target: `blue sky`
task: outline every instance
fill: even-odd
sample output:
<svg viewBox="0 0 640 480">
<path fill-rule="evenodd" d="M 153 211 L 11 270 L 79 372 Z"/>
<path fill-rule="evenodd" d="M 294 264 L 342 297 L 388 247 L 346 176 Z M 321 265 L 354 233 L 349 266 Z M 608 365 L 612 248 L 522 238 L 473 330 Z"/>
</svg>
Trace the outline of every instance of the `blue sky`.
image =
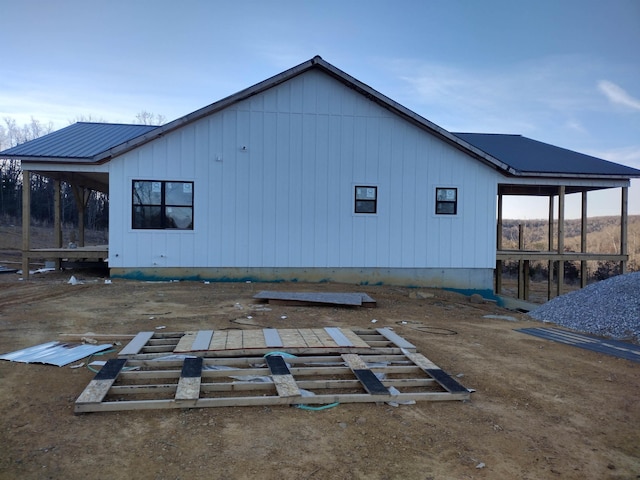
<svg viewBox="0 0 640 480">
<path fill-rule="evenodd" d="M 0 118 L 12 117 L 21 125 L 34 118 L 60 129 L 81 116 L 103 121 L 131 123 L 142 109 L 173 120 L 318 55 L 329 62 L 449 131 L 516 133 L 640 169 L 640 0 L 437 1 L 433 0 L 358 1 L 132 0 L 0 0 L 4 45 L 0 83 Z M 505 201 L 505 218 L 546 218 L 547 201 L 512 198 Z M 620 190 L 589 194 L 589 216 L 619 214 Z M 640 214 L 640 179 L 631 181 L 630 213 Z M 579 197 L 567 197 L 567 218 L 579 217 Z"/>
</svg>

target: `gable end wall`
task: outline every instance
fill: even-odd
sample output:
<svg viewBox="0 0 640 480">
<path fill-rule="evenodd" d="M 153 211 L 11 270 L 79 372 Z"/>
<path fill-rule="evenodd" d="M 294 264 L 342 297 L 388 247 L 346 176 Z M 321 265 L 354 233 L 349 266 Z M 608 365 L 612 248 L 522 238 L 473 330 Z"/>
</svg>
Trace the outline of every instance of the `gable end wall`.
<svg viewBox="0 0 640 480">
<path fill-rule="evenodd" d="M 397 116 L 321 72 L 311 71 L 173 132 L 110 161 L 110 267 L 116 272 L 146 272 L 159 268 L 202 270 L 217 269 L 288 272 L 289 278 L 302 271 L 354 271 L 363 275 L 395 271 L 418 278 L 421 274 L 441 278 L 459 271 L 461 277 L 485 284 L 495 265 L 495 211 L 498 174 L 483 164 Z M 194 231 L 147 231 L 131 229 L 131 187 L 133 179 L 194 181 Z M 374 215 L 354 215 L 354 185 L 370 185 L 378 187 L 378 212 Z M 435 216 L 435 187 L 457 187 L 459 195 L 457 216 Z"/>
</svg>

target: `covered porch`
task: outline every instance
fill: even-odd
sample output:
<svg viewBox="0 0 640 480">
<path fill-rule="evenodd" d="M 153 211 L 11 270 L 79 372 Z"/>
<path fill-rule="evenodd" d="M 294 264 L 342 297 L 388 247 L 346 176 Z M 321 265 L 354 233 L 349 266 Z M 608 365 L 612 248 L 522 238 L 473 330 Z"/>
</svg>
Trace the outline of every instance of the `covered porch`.
<svg viewBox="0 0 640 480">
<path fill-rule="evenodd" d="M 108 194 L 108 173 L 95 171 L 96 167 L 91 167 L 91 171 L 82 172 L 82 167 L 75 166 L 69 171 L 57 171 L 39 170 L 38 165 L 23 161 L 23 186 L 30 185 L 32 176 L 36 174 L 49 178 L 53 183 L 53 208 L 54 216 L 52 245 L 45 248 L 34 248 L 32 244 L 31 211 L 31 188 L 22 188 L 22 272 L 25 279 L 29 278 L 31 265 L 34 260 L 54 261 L 56 270 L 60 268 L 63 261 L 78 262 L 108 262 L 108 245 L 87 245 L 85 233 L 85 217 L 87 204 L 92 191 Z M 67 243 L 63 242 L 62 208 L 61 195 L 61 182 L 67 182 L 71 187 L 78 212 L 77 229 Z"/>
<path fill-rule="evenodd" d="M 565 291 L 564 262 L 580 262 L 580 288 L 584 288 L 588 283 L 587 266 L 590 261 L 606 261 L 619 263 L 619 270 L 622 274 L 627 272 L 628 250 L 628 195 L 629 181 L 625 179 L 596 181 L 592 179 L 574 180 L 562 182 L 553 181 L 548 184 L 527 184 L 523 181 L 511 184 L 506 183 L 498 185 L 497 216 L 497 244 L 495 278 L 495 294 L 500 295 L 503 291 L 503 265 L 507 262 L 517 262 L 517 298 L 521 300 L 530 300 L 530 262 L 546 262 L 548 267 L 547 290 L 547 299 L 562 295 Z M 548 233 L 546 250 L 529 250 L 524 242 L 523 225 L 519 226 L 518 249 L 503 249 L 503 212 L 504 198 L 513 195 L 523 196 L 548 197 Z M 607 188 L 620 188 L 620 241 L 618 253 L 609 253 L 588 251 L 587 234 L 588 210 L 588 192 Z M 565 246 L 565 217 L 566 195 L 579 194 L 581 198 L 580 237 L 580 251 L 568 251 Z M 557 218 L 554 217 L 557 204 Z"/>
</svg>

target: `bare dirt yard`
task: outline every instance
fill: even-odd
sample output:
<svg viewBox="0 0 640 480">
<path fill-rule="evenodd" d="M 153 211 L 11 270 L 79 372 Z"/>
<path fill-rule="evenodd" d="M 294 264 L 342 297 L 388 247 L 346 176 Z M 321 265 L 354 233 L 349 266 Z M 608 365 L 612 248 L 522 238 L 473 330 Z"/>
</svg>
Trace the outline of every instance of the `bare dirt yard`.
<svg viewBox="0 0 640 480">
<path fill-rule="evenodd" d="M 308 411 L 287 406 L 206 408 L 183 410 L 147 410 L 73 415 L 74 401 L 94 375 L 87 369 L 0 361 L 0 479 L 215 479 L 640 479 L 640 364 L 526 335 L 514 329 L 541 326 L 523 314 L 507 311 L 490 303 L 474 304 L 462 295 L 436 290 L 419 290 L 426 298 L 413 298 L 417 290 L 384 286 L 181 282 L 151 283 L 116 280 L 106 285 L 103 278 L 85 273 L 74 273 L 83 285 L 68 285 L 69 272 L 32 276 L 29 281 L 18 281 L 16 274 L 0 274 L 0 353 L 61 339 L 60 334 L 85 332 L 131 334 L 166 325 L 166 331 L 209 329 L 289 328 L 330 326 L 368 328 L 387 326 L 417 346 L 417 350 L 474 392 L 470 401 L 426 402 L 396 407 L 385 404 L 344 404 L 322 411 Z M 272 305 L 268 311 L 257 310 L 251 296 L 261 290 L 365 292 L 378 301 L 375 309 Z M 488 319 L 484 315 L 510 315 L 516 320 Z"/>
</svg>

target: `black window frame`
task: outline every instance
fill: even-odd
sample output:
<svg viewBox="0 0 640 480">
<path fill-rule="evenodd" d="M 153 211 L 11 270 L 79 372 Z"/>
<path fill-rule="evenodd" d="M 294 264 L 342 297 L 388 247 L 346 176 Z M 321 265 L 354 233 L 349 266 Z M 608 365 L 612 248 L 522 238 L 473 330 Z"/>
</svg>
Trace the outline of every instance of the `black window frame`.
<svg viewBox="0 0 640 480">
<path fill-rule="evenodd" d="M 458 215 L 458 187 L 436 187 L 435 192 L 435 215 Z M 440 195 L 439 196 L 440 191 L 447 191 L 451 190 L 455 191 L 453 200 L 446 199 L 442 199 Z"/>
<path fill-rule="evenodd" d="M 366 214 L 373 215 L 377 214 L 378 192 L 378 187 L 373 185 L 354 185 L 354 214 Z M 374 199 L 364 198 L 359 198 L 358 189 L 374 189 Z"/>
<path fill-rule="evenodd" d="M 131 228 L 135 230 L 175 230 L 192 231 L 194 228 L 194 182 L 181 180 L 160 180 L 134 179 L 132 182 L 132 193 Z M 172 203 L 168 198 L 167 191 L 170 184 L 190 185 L 190 197 L 188 203 Z M 190 210 L 190 223 L 185 227 L 180 227 L 174 224 L 172 225 L 173 219 L 169 213 L 168 209 L 186 209 Z M 147 183 L 151 184 L 151 188 L 148 200 L 144 199 L 136 198 L 136 186 L 140 183 Z M 159 211 L 155 219 L 140 220 L 140 209 L 158 209 Z M 150 196 L 154 193 L 159 193 L 159 202 L 153 202 Z M 160 192 L 153 192 L 154 187 L 153 184 L 160 184 Z"/>
</svg>

